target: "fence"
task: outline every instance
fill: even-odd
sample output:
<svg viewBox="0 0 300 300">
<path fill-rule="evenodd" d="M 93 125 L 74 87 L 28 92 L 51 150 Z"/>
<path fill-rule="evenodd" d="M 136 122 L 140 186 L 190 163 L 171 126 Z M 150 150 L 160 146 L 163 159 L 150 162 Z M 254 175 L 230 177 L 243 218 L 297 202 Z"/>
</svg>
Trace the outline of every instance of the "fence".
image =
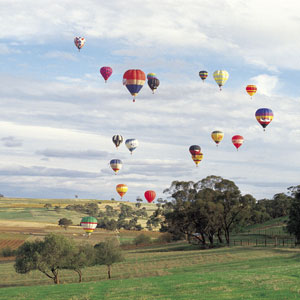
<svg viewBox="0 0 300 300">
<path fill-rule="evenodd" d="M 275 237 L 275 238 L 255 239 L 232 239 L 230 242 L 230 246 L 251 246 L 270 247 L 295 247 L 296 245 L 296 240 L 292 238 L 293 239 L 279 239 Z"/>
</svg>

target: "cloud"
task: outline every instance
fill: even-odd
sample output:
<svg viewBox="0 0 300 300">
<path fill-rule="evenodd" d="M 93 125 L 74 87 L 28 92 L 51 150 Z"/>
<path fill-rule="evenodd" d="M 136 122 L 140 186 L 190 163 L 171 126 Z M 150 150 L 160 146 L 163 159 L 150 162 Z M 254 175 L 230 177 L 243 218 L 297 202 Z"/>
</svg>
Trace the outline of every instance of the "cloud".
<svg viewBox="0 0 300 300">
<path fill-rule="evenodd" d="M 58 51 L 49 51 L 51 52 L 46 52 L 43 56 L 43 57 L 48 58 L 58 59 L 74 61 L 78 60 L 75 56 L 75 55 L 68 52 Z"/>
<path fill-rule="evenodd" d="M 250 81 L 254 83 L 253 84 L 257 85 L 258 89 L 257 92 L 263 95 L 270 96 L 276 94 L 276 88 L 278 85 L 279 80 L 278 76 L 272 76 L 265 74 L 260 74 L 260 75 L 250 78 Z"/>
<path fill-rule="evenodd" d="M 9 136 L 1 138 L 1 141 L 3 141 L 4 146 L 9 147 L 19 147 L 23 145 L 21 144 L 23 144 L 21 140 L 13 136 Z"/>
</svg>

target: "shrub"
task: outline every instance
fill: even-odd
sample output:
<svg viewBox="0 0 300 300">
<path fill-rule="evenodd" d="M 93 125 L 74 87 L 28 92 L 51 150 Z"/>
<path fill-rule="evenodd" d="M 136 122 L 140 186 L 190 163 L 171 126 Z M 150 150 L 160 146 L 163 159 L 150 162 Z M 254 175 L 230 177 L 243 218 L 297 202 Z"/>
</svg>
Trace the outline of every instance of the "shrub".
<svg viewBox="0 0 300 300">
<path fill-rule="evenodd" d="M 4 257 L 8 257 L 15 256 L 16 254 L 16 250 L 14 250 L 9 247 L 6 247 L 2 249 L 1 252 L 1 256 Z"/>
<path fill-rule="evenodd" d="M 134 240 L 135 245 L 143 244 L 147 244 L 151 243 L 151 237 L 148 236 L 144 234 L 141 234 L 137 236 Z"/>
<path fill-rule="evenodd" d="M 168 233 L 163 233 L 165 234 L 160 235 L 157 239 L 158 242 L 163 243 L 168 243 L 172 242 L 173 239 L 172 234 Z"/>
</svg>

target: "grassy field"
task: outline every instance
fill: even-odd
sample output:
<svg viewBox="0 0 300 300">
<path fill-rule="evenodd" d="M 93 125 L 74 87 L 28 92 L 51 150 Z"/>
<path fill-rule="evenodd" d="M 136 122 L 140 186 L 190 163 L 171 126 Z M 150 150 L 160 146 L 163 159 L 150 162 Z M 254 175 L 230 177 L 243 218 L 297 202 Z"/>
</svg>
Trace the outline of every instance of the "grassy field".
<svg viewBox="0 0 300 300">
<path fill-rule="evenodd" d="M 94 267 L 85 269 L 83 273 L 83 283 L 79 284 L 73 283 L 77 281 L 76 273 L 69 271 L 61 271 L 61 279 L 63 284 L 58 286 L 52 285 L 50 279 L 36 271 L 27 275 L 16 274 L 13 268 L 13 263 L 9 262 L 0 264 L 0 281 L 3 286 L 13 286 L 8 288 L 4 287 L 0 290 L 0 299 L 36 300 L 45 299 L 69 300 L 84 299 L 88 300 L 97 299 L 126 299 L 131 300 L 160 299 L 164 300 L 171 299 L 270 299 L 300 299 L 300 249 L 285 249 L 245 247 L 223 248 L 208 250 L 199 250 L 194 246 L 190 246 L 183 243 L 175 243 L 168 245 L 153 246 L 126 252 L 126 261 L 113 266 L 112 280 L 106 280 L 106 267 Z M 21 287 L 17 285 L 35 285 L 33 286 Z"/>
</svg>

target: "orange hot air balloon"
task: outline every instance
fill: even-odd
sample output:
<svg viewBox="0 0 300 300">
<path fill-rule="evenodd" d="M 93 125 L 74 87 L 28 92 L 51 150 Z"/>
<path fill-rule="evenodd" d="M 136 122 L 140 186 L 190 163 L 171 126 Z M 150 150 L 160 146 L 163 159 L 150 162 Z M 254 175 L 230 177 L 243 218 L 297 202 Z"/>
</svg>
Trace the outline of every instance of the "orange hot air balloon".
<svg viewBox="0 0 300 300">
<path fill-rule="evenodd" d="M 155 199 L 156 195 L 155 191 L 151 190 L 149 190 L 145 192 L 144 195 L 146 199 L 148 202 L 149 203 L 150 203 Z"/>
<path fill-rule="evenodd" d="M 237 151 L 239 147 L 243 144 L 244 140 L 243 136 L 239 135 L 236 135 L 232 137 L 232 141 L 233 145 L 237 148 Z"/>
<path fill-rule="evenodd" d="M 247 85 L 246 90 L 247 92 L 251 97 L 252 100 L 252 96 L 257 92 L 257 88 L 256 85 Z"/>
<path fill-rule="evenodd" d="M 123 184 L 119 184 L 116 186 L 116 190 L 121 197 L 122 200 L 122 198 L 126 193 L 128 190 L 128 189 L 127 185 Z"/>
</svg>

